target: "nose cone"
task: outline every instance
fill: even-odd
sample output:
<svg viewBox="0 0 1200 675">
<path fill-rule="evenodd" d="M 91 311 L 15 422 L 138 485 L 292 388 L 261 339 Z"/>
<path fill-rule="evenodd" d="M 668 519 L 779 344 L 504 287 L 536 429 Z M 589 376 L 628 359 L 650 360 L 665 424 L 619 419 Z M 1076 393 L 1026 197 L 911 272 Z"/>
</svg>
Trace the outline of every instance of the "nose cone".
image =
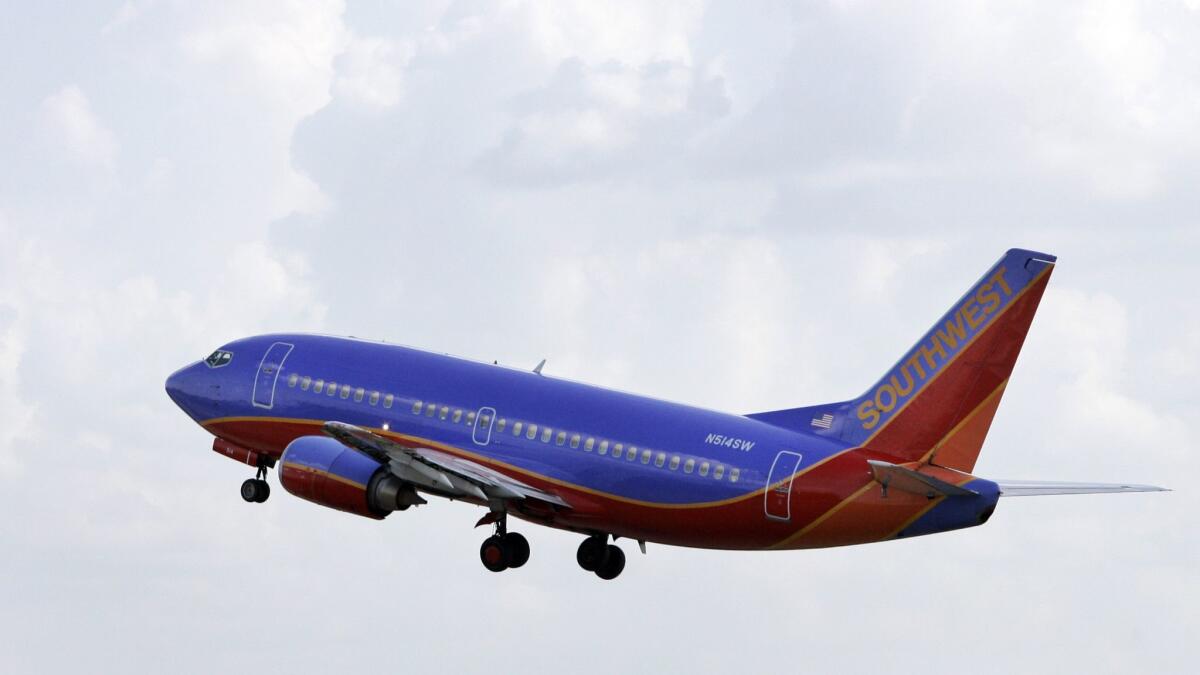
<svg viewBox="0 0 1200 675">
<path fill-rule="evenodd" d="M 197 421 L 201 420 L 204 414 L 204 409 L 211 401 L 206 400 L 204 364 L 197 362 L 178 370 L 167 378 L 165 386 L 168 395 L 184 412 Z"/>
</svg>

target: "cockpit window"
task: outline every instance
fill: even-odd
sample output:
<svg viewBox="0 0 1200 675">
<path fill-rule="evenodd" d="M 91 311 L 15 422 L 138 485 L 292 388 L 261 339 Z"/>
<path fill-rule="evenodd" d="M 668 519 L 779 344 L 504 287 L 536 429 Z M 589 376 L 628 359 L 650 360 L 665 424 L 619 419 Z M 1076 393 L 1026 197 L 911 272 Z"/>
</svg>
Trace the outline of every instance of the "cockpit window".
<svg viewBox="0 0 1200 675">
<path fill-rule="evenodd" d="M 229 364 L 232 359 L 233 355 L 231 352 L 223 350 L 217 350 L 204 360 L 209 368 L 218 368 Z"/>
</svg>

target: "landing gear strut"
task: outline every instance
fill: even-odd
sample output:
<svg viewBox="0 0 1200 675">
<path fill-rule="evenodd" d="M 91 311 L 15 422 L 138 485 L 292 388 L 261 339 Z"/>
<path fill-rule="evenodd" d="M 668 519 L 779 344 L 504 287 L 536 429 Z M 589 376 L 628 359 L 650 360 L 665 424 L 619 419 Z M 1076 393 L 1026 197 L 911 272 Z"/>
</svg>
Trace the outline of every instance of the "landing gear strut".
<svg viewBox="0 0 1200 675">
<path fill-rule="evenodd" d="M 625 564 L 625 557 L 621 548 L 607 543 L 607 535 L 590 536 L 582 542 L 577 551 L 577 561 L 581 568 L 587 571 L 593 572 L 600 578 L 606 580 L 614 579 L 623 571 Z"/>
<path fill-rule="evenodd" d="M 515 532 L 508 532 L 506 528 L 506 513 L 501 512 L 495 523 L 495 532 L 482 543 L 480 550 L 480 559 L 486 569 L 493 572 L 499 572 L 512 568 L 518 568 L 524 565 L 529 559 L 530 549 L 528 542 L 524 536 Z"/>
<path fill-rule="evenodd" d="M 260 466 L 257 471 L 256 478 L 245 480 L 241 487 L 241 496 L 246 502 L 255 503 L 264 503 L 269 497 L 270 493 L 270 489 L 269 485 L 265 479 L 267 470 L 266 466 Z"/>
</svg>

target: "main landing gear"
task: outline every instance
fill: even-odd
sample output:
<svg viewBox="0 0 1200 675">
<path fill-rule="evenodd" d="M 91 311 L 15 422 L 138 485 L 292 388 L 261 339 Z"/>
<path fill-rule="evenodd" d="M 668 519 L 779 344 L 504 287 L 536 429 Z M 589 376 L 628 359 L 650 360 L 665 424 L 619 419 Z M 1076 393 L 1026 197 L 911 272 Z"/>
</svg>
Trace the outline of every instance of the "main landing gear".
<svg viewBox="0 0 1200 675">
<path fill-rule="evenodd" d="M 480 559 L 486 569 L 493 572 L 499 572 L 512 568 L 518 568 L 524 565 L 529 559 L 530 549 L 528 542 L 524 536 L 515 532 L 507 532 L 506 525 L 506 513 L 500 512 L 495 523 L 495 533 L 483 542 L 480 549 Z"/>
<path fill-rule="evenodd" d="M 593 572 L 600 578 L 606 580 L 615 579 L 623 571 L 625 564 L 625 555 L 619 547 L 607 543 L 607 535 L 590 536 L 582 542 L 577 551 L 577 561 L 581 568 L 587 571 Z"/>
<path fill-rule="evenodd" d="M 267 468 L 264 466 L 260 466 L 257 471 L 256 478 L 248 479 L 244 481 L 241 487 L 241 496 L 246 502 L 255 503 L 263 503 L 269 498 L 270 492 L 270 487 L 265 478 L 267 474 Z"/>
</svg>

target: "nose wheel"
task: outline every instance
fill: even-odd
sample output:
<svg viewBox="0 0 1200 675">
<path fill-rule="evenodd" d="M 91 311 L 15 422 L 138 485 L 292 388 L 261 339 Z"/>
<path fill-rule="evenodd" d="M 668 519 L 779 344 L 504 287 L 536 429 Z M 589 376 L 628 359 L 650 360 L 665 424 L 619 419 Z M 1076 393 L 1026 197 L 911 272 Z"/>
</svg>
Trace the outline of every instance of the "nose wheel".
<svg viewBox="0 0 1200 675">
<path fill-rule="evenodd" d="M 266 473 L 266 467 L 259 467 L 255 478 L 248 479 L 242 483 L 241 490 L 241 496 L 246 502 L 253 503 L 263 503 L 269 498 L 270 492 L 270 487 L 265 479 Z"/>
<path fill-rule="evenodd" d="M 515 532 L 506 532 L 506 514 L 501 514 L 496 522 L 496 532 L 483 542 L 480 548 L 480 559 L 485 568 L 493 572 L 501 572 L 508 569 L 521 567 L 528 561 L 530 553 L 529 543 L 523 535 Z"/>
<path fill-rule="evenodd" d="M 582 542 L 577 551 L 577 562 L 584 570 L 595 573 L 599 578 L 606 580 L 615 579 L 623 571 L 625 564 L 625 555 L 619 547 L 607 543 L 607 535 L 589 537 Z"/>
</svg>

